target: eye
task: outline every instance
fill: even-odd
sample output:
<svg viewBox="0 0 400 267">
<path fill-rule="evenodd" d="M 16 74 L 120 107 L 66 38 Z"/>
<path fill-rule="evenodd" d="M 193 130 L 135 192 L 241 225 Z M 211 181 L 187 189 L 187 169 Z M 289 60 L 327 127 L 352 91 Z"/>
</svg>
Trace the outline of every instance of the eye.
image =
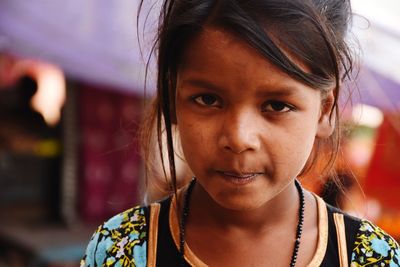
<svg viewBox="0 0 400 267">
<path fill-rule="evenodd" d="M 218 97 L 212 94 L 204 94 L 200 95 L 197 95 L 191 98 L 196 102 L 196 103 L 202 106 L 213 107 L 217 107 L 220 105 L 220 101 Z"/>
<path fill-rule="evenodd" d="M 288 112 L 294 110 L 294 107 L 291 106 L 284 102 L 280 101 L 269 101 L 265 103 L 264 103 L 262 107 L 262 111 L 264 112 L 268 112 L 283 113 Z"/>
</svg>

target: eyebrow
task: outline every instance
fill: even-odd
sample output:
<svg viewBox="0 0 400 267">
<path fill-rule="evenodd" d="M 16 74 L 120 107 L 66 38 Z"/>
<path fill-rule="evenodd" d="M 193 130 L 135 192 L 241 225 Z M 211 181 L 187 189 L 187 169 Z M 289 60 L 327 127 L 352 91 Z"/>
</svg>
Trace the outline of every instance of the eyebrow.
<svg viewBox="0 0 400 267">
<path fill-rule="evenodd" d="M 264 86 L 260 86 L 258 92 L 257 90 L 257 95 L 261 97 L 278 97 L 291 96 L 298 95 L 300 92 L 299 88 L 295 86 L 291 85 L 280 85 L 282 86 L 271 87 L 268 89 L 262 89 L 266 87 Z"/>
<path fill-rule="evenodd" d="M 201 88 L 208 89 L 219 92 L 221 92 L 225 91 L 224 89 L 216 85 L 209 81 L 200 79 L 186 79 L 188 80 L 184 80 L 182 84 L 184 85 L 188 84 L 192 86 Z"/>
<path fill-rule="evenodd" d="M 269 87 L 265 85 L 260 85 L 257 90 L 256 95 L 259 97 L 277 97 L 292 96 L 297 95 L 299 94 L 299 90 L 300 89 L 295 86 L 291 85 L 284 85 L 277 87 Z M 223 92 L 226 90 L 225 89 L 216 85 L 210 81 L 205 80 L 201 79 L 193 78 L 192 79 L 188 79 L 183 81 L 182 85 L 188 84 L 192 86 L 207 89 L 218 92 Z"/>
</svg>

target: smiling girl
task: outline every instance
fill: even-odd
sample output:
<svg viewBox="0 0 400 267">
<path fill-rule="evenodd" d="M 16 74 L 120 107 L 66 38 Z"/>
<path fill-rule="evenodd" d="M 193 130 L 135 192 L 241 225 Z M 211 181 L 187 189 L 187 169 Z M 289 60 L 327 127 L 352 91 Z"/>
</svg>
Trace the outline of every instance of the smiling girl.
<svg viewBox="0 0 400 267">
<path fill-rule="evenodd" d="M 326 167 L 331 168 L 337 151 L 339 114 L 338 100 L 342 82 L 349 76 L 352 69 L 352 61 L 345 37 L 351 14 L 349 0 L 165 0 L 162 7 L 157 41 L 158 57 L 158 81 L 152 121 L 154 129 L 148 130 L 148 145 L 152 130 L 157 132 L 160 151 L 166 142 L 167 148 L 171 194 L 165 199 L 147 206 L 135 207 L 114 217 L 101 226 L 90 241 L 81 266 L 353 266 L 400 266 L 400 252 L 398 244 L 379 228 L 367 221 L 352 217 L 324 203 L 321 198 L 303 189 L 297 178 L 316 163 L 320 145 L 330 146 L 332 153 Z M 184 158 L 195 176 L 187 186 L 177 188 L 174 158 L 173 128 L 177 131 Z"/>
</svg>

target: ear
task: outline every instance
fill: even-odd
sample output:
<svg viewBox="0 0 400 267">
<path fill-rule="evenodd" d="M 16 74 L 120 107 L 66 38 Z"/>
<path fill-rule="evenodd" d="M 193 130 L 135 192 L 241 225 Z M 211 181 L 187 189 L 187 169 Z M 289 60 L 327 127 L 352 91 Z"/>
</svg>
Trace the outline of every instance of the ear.
<svg viewBox="0 0 400 267">
<path fill-rule="evenodd" d="M 318 126 L 317 130 L 316 137 L 321 139 L 325 139 L 330 137 L 335 129 L 335 119 L 336 121 L 335 111 L 333 108 L 334 106 L 335 98 L 333 90 L 330 90 L 324 97 L 322 100 L 321 108 L 320 113 L 320 117 L 318 122 Z"/>
</svg>

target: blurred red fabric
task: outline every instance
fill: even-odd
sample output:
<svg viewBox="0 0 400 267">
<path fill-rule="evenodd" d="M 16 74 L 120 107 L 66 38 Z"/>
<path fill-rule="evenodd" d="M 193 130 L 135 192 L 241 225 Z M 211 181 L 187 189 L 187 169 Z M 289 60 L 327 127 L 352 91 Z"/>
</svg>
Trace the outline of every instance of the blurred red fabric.
<svg viewBox="0 0 400 267">
<path fill-rule="evenodd" d="M 392 115 L 390 116 L 386 116 L 378 131 L 375 145 L 375 149 L 365 181 L 364 189 L 368 197 L 373 197 L 379 200 L 383 207 L 393 209 L 400 211 L 400 115 Z"/>
<path fill-rule="evenodd" d="M 139 156 L 136 135 L 141 115 L 142 102 L 139 97 L 121 93 L 115 90 L 110 90 L 88 86 L 84 86 L 79 90 L 79 107 L 80 149 L 81 183 L 79 187 L 80 193 L 80 209 L 83 220 L 87 222 L 98 222 L 138 204 L 138 185 L 141 172 L 141 160 Z"/>
</svg>

